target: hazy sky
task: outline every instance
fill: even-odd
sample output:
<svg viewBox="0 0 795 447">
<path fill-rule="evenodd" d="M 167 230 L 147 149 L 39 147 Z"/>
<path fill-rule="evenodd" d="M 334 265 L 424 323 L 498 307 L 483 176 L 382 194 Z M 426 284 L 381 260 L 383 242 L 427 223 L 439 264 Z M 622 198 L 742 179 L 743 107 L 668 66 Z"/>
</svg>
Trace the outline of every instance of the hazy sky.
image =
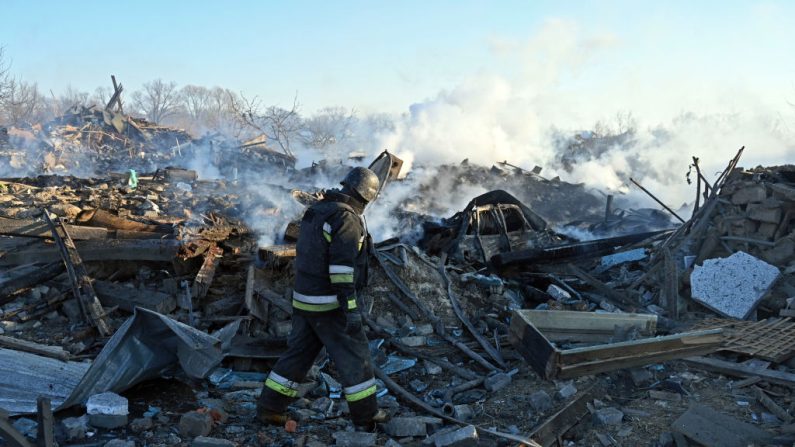
<svg viewBox="0 0 795 447">
<path fill-rule="evenodd" d="M 725 99 L 727 107 L 743 108 L 736 98 L 753 97 L 760 103 L 782 104 L 795 98 L 795 2 L 667 1 L 600 1 L 596 2 L 552 1 L 290 1 L 276 2 L 254 1 L 30 1 L 4 0 L 0 9 L 0 42 L 13 62 L 12 73 L 57 93 L 69 85 L 91 92 L 97 85 L 109 85 L 109 76 L 114 73 L 129 91 L 156 77 L 181 84 L 219 85 L 261 97 L 268 103 L 288 104 L 296 91 L 305 111 L 329 105 L 351 106 L 363 111 L 402 111 L 478 75 L 491 74 L 512 79 L 530 79 L 547 57 L 554 66 L 556 54 L 538 51 L 539 47 L 555 47 L 575 33 L 584 42 L 582 57 L 588 65 L 568 67 L 566 73 L 554 73 L 558 85 L 565 91 L 610 95 L 622 89 L 624 98 L 651 97 L 666 89 L 680 90 L 697 104 L 702 93 L 710 91 L 709 103 Z M 565 31 L 529 46 L 549 21 L 566 23 Z"/>
</svg>

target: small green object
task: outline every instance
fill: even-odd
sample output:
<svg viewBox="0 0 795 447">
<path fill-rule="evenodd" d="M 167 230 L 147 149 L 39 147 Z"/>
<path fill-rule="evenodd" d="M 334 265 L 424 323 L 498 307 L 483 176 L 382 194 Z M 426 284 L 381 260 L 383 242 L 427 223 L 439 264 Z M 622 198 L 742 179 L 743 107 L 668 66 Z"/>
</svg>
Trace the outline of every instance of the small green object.
<svg viewBox="0 0 795 447">
<path fill-rule="evenodd" d="M 138 182 L 138 180 L 136 172 L 134 169 L 129 169 L 130 175 L 128 181 L 128 186 L 132 189 L 133 189 L 137 188 Z"/>
</svg>

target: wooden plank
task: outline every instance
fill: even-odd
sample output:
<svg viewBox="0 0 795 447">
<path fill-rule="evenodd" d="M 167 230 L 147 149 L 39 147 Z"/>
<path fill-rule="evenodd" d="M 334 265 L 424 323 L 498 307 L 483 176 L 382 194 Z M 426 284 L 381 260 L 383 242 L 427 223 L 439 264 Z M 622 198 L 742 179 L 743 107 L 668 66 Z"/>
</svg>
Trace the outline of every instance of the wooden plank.
<svg viewBox="0 0 795 447">
<path fill-rule="evenodd" d="M 244 302 L 251 315 L 252 315 L 267 325 L 269 306 L 267 301 L 261 300 L 254 296 L 255 270 L 254 265 L 250 265 L 247 271 L 247 275 L 245 293 Z"/>
<path fill-rule="evenodd" d="M 193 297 L 197 298 L 201 298 L 205 297 L 214 278 L 216 270 L 223 254 L 223 249 L 213 244 L 212 244 L 206 252 L 203 263 L 197 274 L 193 284 Z"/>
<path fill-rule="evenodd" d="M 163 314 L 170 314 L 176 307 L 176 299 L 173 295 L 151 290 L 142 290 L 125 286 L 107 281 L 95 280 L 93 283 L 94 289 L 103 306 L 108 307 L 117 307 L 127 312 L 132 313 L 136 307 L 142 307 Z"/>
<path fill-rule="evenodd" d="M 42 397 L 37 398 L 37 420 L 38 424 L 37 429 L 37 439 L 36 441 L 37 447 L 54 447 L 54 422 L 50 398 Z"/>
<path fill-rule="evenodd" d="M 256 293 L 281 310 L 290 315 L 292 315 L 293 310 L 291 302 L 277 293 L 276 293 L 265 287 L 255 289 Z"/>
<path fill-rule="evenodd" d="M 672 429 L 707 447 L 745 447 L 749 445 L 766 445 L 771 440 L 772 435 L 754 426 L 722 413 L 716 411 L 710 407 L 694 404 L 671 425 Z"/>
<path fill-rule="evenodd" d="M 587 404 L 595 398 L 593 386 L 583 392 L 576 398 L 541 424 L 530 433 L 530 438 L 534 440 L 543 446 L 548 447 L 554 445 L 559 437 L 563 435 L 581 420 L 584 416 L 588 414 Z"/>
<path fill-rule="evenodd" d="M 105 240 L 78 241 L 75 245 L 80 254 L 83 261 L 149 261 L 170 262 L 175 258 L 181 245 L 180 241 L 168 239 L 122 240 L 109 239 Z M 48 263 L 60 261 L 61 257 L 57 247 L 43 242 L 39 242 L 19 250 L 0 252 L 0 266 L 9 266 L 36 263 Z"/>
<path fill-rule="evenodd" d="M 663 275 L 664 279 L 663 283 L 662 292 L 669 317 L 673 319 L 678 319 L 679 279 L 677 268 L 670 250 L 667 246 L 663 250 Z"/>
<path fill-rule="evenodd" d="M 71 237 L 63 226 L 63 222 L 59 219 L 57 225 L 49 218 L 49 212 L 45 209 L 43 215 L 51 231 L 53 239 L 57 246 L 73 288 L 73 292 L 85 317 L 98 331 L 101 336 L 109 336 L 112 332 L 112 328 L 108 318 L 94 290 L 84 264 Z"/>
<path fill-rule="evenodd" d="M 515 311 L 511 322 L 509 334 L 509 340 L 514 347 L 522 356 L 525 360 L 541 377 L 546 378 L 554 376 L 559 354 L 559 350 L 532 324 L 527 321 L 522 313 Z"/>
<path fill-rule="evenodd" d="M 11 447 L 34 447 L 19 431 L 15 429 L 7 419 L 0 418 L 0 437 Z"/>
<path fill-rule="evenodd" d="M 40 284 L 58 275 L 65 270 L 62 263 L 57 262 L 44 265 L 37 265 L 19 266 L 27 268 L 16 270 L 15 268 L 5 273 L 10 276 L 0 281 L 0 304 L 6 303 L 6 298 L 23 289 L 29 288 Z"/>
<path fill-rule="evenodd" d="M 138 231 L 116 230 L 98 227 L 71 225 L 65 224 L 66 228 L 73 240 L 93 240 L 116 239 L 158 239 L 163 237 L 164 233 Z M 46 222 L 38 220 L 28 219 L 12 219 L 0 217 L 0 235 L 19 236 L 23 237 L 46 238 L 52 237 Z"/>
<path fill-rule="evenodd" d="M 259 248 L 258 253 L 259 258 L 263 261 L 266 266 L 277 267 L 281 267 L 285 266 L 290 262 L 296 258 L 296 244 L 284 244 L 282 245 L 278 245 L 262 247 Z"/>
<path fill-rule="evenodd" d="M 659 352 L 666 350 L 681 349 L 691 347 L 710 347 L 713 351 L 718 349 L 723 340 L 722 329 L 711 329 L 702 331 L 688 332 L 666 336 L 615 343 L 598 346 L 570 349 L 561 352 L 561 361 L 567 364 L 578 363 L 611 358 L 637 355 L 641 356 L 651 351 Z"/>
<path fill-rule="evenodd" d="M 753 368 L 749 366 L 721 360 L 713 358 L 699 357 L 691 357 L 683 359 L 686 363 L 699 368 L 724 374 L 736 377 L 747 377 L 758 376 L 770 383 L 795 388 L 795 374 L 779 371 Z"/>
<path fill-rule="evenodd" d="M 32 353 L 46 357 L 53 358 L 64 361 L 70 360 L 70 354 L 61 348 L 61 347 L 45 345 L 29 341 L 6 336 L 0 334 L 0 347 L 26 352 Z"/>
<path fill-rule="evenodd" d="M 786 423 L 793 423 L 793 418 L 785 409 L 780 406 L 769 397 L 763 390 L 756 386 L 753 386 L 752 388 L 756 394 L 757 400 L 767 409 L 778 418 Z"/>
<path fill-rule="evenodd" d="M 600 294 L 608 299 L 626 306 L 637 306 L 637 303 L 632 303 L 630 299 L 625 294 L 610 287 L 580 268 L 573 264 L 569 264 L 568 267 L 569 272 L 595 289 Z"/>
<path fill-rule="evenodd" d="M 514 312 L 520 314 L 528 324 L 533 324 L 537 329 L 543 332 L 546 338 L 554 342 L 572 340 L 594 342 L 606 342 L 614 336 L 616 326 L 631 326 L 639 329 L 640 334 L 647 336 L 655 335 L 658 316 L 655 315 L 637 314 L 599 314 L 591 312 L 534 310 L 518 310 Z"/>
</svg>

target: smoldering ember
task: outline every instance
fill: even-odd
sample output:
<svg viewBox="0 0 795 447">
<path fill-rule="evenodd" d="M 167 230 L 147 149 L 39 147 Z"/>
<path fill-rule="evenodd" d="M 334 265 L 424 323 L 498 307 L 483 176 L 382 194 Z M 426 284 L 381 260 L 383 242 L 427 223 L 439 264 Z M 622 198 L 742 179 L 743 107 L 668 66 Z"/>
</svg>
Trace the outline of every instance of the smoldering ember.
<svg viewBox="0 0 795 447">
<path fill-rule="evenodd" d="M 694 156 L 687 178 L 694 191 L 688 207 L 673 209 L 637 181 L 653 208 L 635 208 L 624 197 L 545 176 L 543 167 L 523 169 L 504 159 L 485 166 L 468 161 L 424 167 L 433 175 L 417 175 L 398 155 L 378 148 L 319 160 L 300 170 L 288 140 L 296 110 L 259 110 L 251 103 L 234 102 L 229 113 L 237 131 L 197 134 L 124 113 L 123 88 L 115 78 L 108 102 L 66 107 L 59 115 L 37 122 L 15 122 L 0 133 L 0 265 L 0 445 L 148 446 L 589 445 L 712 446 L 793 445 L 795 435 L 795 165 L 743 167 L 743 148 L 728 148 L 721 174 L 707 176 Z M 323 350 L 297 388 L 284 425 L 265 425 L 257 417 L 257 400 L 276 361 L 286 350 L 292 327 L 295 248 L 304 209 L 320 202 L 354 166 L 368 166 L 378 177 L 377 197 L 364 211 L 375 243 L 367 246 L 368 284 L 358 295 L 374 371 L 378 407 L 390 416 L 370 431 L 356 430 L 337 366 Z M 569 139 L 570 156 L 622 142 L 620 136 L 591 133 Z M 472 192 L 458 209 L 450 210 L 448 196 Z M 302 136 L 319 144 L 334 133 L 316 132 Z"/>
</svg>

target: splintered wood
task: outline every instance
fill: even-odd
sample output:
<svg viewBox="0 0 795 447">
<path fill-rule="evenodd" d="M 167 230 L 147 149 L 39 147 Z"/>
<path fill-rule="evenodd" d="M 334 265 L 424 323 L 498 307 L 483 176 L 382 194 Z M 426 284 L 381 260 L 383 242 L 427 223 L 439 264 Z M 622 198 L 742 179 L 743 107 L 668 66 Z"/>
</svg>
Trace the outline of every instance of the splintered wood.
<svg viewBox="0 0 795 447">
<path fill-rule="evenodd" d="M 705 321 L 698 326 L 702 328 L 723 328 L 726 340 L 721 350 L 743 354 L 778 363 L 783 362 L 795 355 L 795 323 L 789 318 L 769 319 L 756 322 L 715 319 Z"/>
</svg>

